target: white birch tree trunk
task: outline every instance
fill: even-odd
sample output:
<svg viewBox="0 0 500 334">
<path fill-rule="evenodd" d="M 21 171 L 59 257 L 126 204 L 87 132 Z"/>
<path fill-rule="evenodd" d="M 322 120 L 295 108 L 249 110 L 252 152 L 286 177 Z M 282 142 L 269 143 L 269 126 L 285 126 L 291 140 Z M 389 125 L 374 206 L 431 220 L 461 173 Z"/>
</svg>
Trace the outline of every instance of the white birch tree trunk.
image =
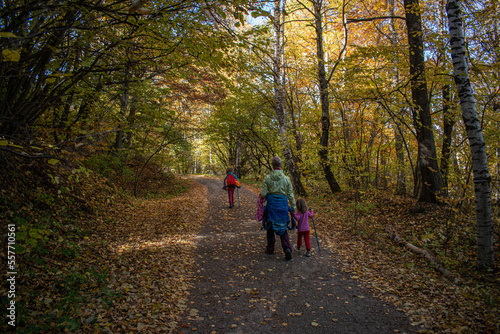
<svg viewBox="0 0 500 334">
<path fill-rule="evenodd" d="M 401 123 L 397 117 L 394 117 L 394 122 L 395 145 L 397 164 L 397 171 L 396 194 L 401 195 L 406 194 L 406 177 L 405 172 L 404 149 L 403 135 L 401 131 Z M 397 48 L 400 43 L 395 25 L 395 0 L 387 0 L 388 7 L 389 21 L 389 39 L 392 47 Z M 398 65 L 396 62 L 393 67 L 393 89 L 399 84 L 400 80 Z M 400 109 L 402 113 L 404 109 Z"/>
<path fill-rule="evenodd" d="M 286 0 L 275 0 L 273 23 L 274 33 L 274 49 L 273 66 L 274 82 L 275 104 L 275 110 L 279 126 L 279 133 L 282 144 L 285 161 L 295 193 L 299 196 L 304 196 L 306 193 L 300 179 L 300 172 L 295 164 L 292 149 L 287 137 L 286 103 L 285 96 L 285 80 L 283 67 L 284 49 L 283 43 L 284 37 L 284 33 L 282 19 L 282 9 L 286 5 Z"/>
<path fill-rule="evenodd" d="M 461 13 L 459 0 L 447 0 L 446 8 L 448 17 L 450 34 L 450 41 L 455 81 L 460 100 L 463 120 L 466 128 L 470 146 L 473 165 L 473 176 L 475 188 L 475 202 L 477 237 L 477 265 L 481 268 L 494 268 L 493 229 L 490 185 L 491 177 L 489 173 L 486 152 L 486 147 L 482 132 L 481 125 L 477 113 L 473 89 L 469 78 L 463 30 Z"/>
</svg>

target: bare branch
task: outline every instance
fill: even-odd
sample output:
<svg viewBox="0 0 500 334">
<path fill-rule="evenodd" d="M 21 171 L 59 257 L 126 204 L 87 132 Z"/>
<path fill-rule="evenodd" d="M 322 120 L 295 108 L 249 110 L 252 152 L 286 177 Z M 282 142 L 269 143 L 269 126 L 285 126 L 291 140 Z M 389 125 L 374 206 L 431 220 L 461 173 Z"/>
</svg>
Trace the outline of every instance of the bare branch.
<svg viewBox="0 0 500 334">
<path fill-rule="evenodd" d="M 376 20 L 391 19 L 397 19 L 406 20 L 406 18 L 405 17 L 397 16 L 379 16 L 377 17 L 367 18 L 351 19 L 347 19 L 346 23 L 348 24 L 350 23 L 367 22 Z"/>
</svg>

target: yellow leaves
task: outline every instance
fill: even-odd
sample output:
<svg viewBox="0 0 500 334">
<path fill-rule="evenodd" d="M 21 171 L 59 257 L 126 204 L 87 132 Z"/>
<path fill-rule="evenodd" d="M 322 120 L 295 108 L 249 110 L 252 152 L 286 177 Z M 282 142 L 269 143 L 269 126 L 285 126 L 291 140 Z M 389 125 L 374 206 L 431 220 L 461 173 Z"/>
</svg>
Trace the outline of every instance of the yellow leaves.
<svg viewBox="0 0 500 334">
<path fill-rule="evenodd" d="M 422 238 L 421 236 L 422 241 L 427 242 L 432 240 L 433 239 L 435 238 L 434 233 L 430 233 L 422 235 Z"/>
<path fill-rule="evenodd" d="M 16 38 L 18 37 L 14 34 L 10 32 L 0 32 L 0 37 L 2 38 L 6 38 L 13 37 L 11 38 Z"/>
<path fill-rule="evenodd" d="M 47 83 L 51 84 L 57 81 L 58 78 L 61 78 L 70 77 L 74 75 L 71 73 L 53 73 L 49 75 L 49 76 L 46 80 Z"/>
<path fill-rule="evenodd" d="M 300 312 L 298 313 L 289 313 L 288 316 L 295 317 L 300 316 L 303 314 Z"/>
<path fill-rule="evenodd" d="M 7 146 L 13 148 L 23 149 L 23 147 L 19 145 L 14 144 L 11 142 L 7 140 L 0 140 L 0 146 Z"/>
<path fill-rule="evenodd" d="M 5 49 L 3 50 L 2 51 L 2 57 L 4 62 L 19 62 L 21 57 L 20 50 L 21 49 L 15 50 Z"/>
</svg>

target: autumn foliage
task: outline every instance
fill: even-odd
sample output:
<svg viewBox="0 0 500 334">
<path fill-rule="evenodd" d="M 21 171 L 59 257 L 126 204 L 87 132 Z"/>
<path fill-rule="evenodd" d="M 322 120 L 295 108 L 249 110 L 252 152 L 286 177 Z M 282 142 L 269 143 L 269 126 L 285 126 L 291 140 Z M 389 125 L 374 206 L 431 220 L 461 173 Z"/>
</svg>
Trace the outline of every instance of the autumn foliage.
<svg viewBox="0 0 500 334">
<path fill-rule="evenodd" d="M 499 13 L 497 1 L 463 1 L 464 44 L 477 116 L 471 117 L 485 141 L 470 146 L 453 75 L 445 1 L 277 1 L 274 15 L 265 1 L 71 1 L 6 1 L 0 10 L 0 230 L 3 237 L 15 232 L 17 275 L 17 329 L 21 332 L 103 332 L 168 331 L 176 326 L 178 313 L 184 310 L 193 252 L 192 237 L 203 222 L 208 193 L 201 185 L 183 178 L 190 174 L 221 175 L 227 166 L 233 166 L 241 181 L 260 184 L 274 155 L 283 156 L 286 168 L 316 211 L 319 236 L 337 255 L 344 269 L 409 315 L 415 327 L 431 332 L 498 333 L 500 280 L 494 264 L 499 259 L 500 149 Z M 473 150 L 479 146 L 484 154 L 483 177 L 487 220 L 475 222 L 476 188 Z M 404 246 L 409 244 L 428 253 L 457 278 L 460 285 L 446 279 L 423 257 Z M 487 240 L 488 269 L 477 269 L 479 240 Z M 9 252 L 8 238 L 1 237 L 0 258 L 7 263 Z M 2 285 L 1 310 L 10 303 Z M 405 242 L 394 243 L 388 232 L 395 233 Z M 0 329 L 9 329 L 3 316 Z"/>
</svg>

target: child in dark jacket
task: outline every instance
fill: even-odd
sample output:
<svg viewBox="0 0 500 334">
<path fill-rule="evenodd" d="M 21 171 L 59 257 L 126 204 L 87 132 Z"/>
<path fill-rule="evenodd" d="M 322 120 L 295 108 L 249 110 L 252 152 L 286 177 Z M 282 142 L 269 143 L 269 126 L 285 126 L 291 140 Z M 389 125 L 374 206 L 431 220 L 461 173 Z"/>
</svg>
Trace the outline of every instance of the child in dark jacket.
<svg viewBox="0 0 500 334">
<path fill-rule="evenodd" d="M 297 249 L 299 252 L 302 245 L 302 238 L 304 238 L 306 250 L 305 256 L 311 257 L 310 232 L 309 221 L 309 217 L 313 217 L 313 210 L 311 209 L 307 210 L 307 205 L 304 199 L 300 198 L 296 201 L 297 212 L 294 213 L 294 217 L 297 222 Z"/>
</svg>

